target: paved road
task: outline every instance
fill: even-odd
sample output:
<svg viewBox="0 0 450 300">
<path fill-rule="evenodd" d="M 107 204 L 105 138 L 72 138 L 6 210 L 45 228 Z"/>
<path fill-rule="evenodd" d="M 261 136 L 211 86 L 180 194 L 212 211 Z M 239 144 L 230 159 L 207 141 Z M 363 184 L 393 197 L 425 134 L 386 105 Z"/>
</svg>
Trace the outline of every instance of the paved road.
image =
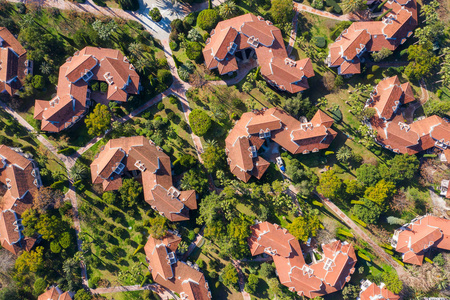
<svg viewBox="0 0 450 300">
<path fill-rule="evenodd" d="M 398 275 L 405 275 L 406 273 L 402 266 L 401 266 L 377 244 L 372 237 L 370 237 L 352 220 L 333 203 L 328 199 L 317 193 L 315 194 L 320 197 L 324 204 L 330 209 L 350 227 L 357 235 L 368 243 L 372 248 L 377 255 L 381 257 L 390 265 L 396 269 Z"/>
</svg>

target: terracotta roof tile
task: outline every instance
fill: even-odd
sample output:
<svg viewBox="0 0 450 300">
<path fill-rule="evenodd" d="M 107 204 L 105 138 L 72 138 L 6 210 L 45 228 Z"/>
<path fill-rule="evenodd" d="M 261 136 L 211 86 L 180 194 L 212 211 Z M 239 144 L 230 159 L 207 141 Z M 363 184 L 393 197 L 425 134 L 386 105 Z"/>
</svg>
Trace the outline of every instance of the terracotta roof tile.
<svg viewBox="0 0 450 300">
<path fill-rule="evenodd" d="M 365 287 L 363 291 L 360 292 L 359 297 L 360 300 L 372 300 L 376 299 L 381 300 L 400 300 L 401 298 L 400 296 L 393 293 L 384 287 L 384 283 L 380 286 L 376 285 L 375 283 L 371 283 L 368 287 Z"/>
</svg>

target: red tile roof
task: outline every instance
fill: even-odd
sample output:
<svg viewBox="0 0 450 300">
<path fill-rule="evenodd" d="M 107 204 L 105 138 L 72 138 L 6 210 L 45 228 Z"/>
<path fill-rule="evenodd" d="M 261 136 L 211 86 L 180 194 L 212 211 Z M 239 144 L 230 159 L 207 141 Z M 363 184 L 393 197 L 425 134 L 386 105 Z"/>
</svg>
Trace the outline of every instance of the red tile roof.
<svg viewBox="0 0 450 300">
<path fill-rule="evenodd" d="M 395 231 L 392 241 L 392 245 L 397 252 L 403 253 L 403 262 L 420 265 L 422 264 L 424 254 L 430 247 L 447 250 L 450 250 L 450 220 L 440 218 L 430 215 L 425 215 L 414 220 Z"/>
<path fill-rule="evenodd" d="M 35 102 L 34 118 L 42 121 L 41 127 L 42 131 L 59 132 L 69 127 L 79 120 L 85 113 L 87 109 L 88 91 L 88 81 L 93 80 L 106 81 L 108 84 L 107 99 L 110 101 L 117 101 L 126 102 L 129 94 L 138 94 L 139 90 L 139 77 L 134 68 L 123 54 L 119 50 L 91 47 L 87 47 L 79 51 L 75 52 L 73 57 L 69 57 L 61 67 L 59 73 L 57 95 L 51 101 L 37 100 Z M 83 78 L 83 75 L 87 77 L 86 82 Z"/>
<path fill-rule="evenodd" d="M 377 131 L 376 141 L 384 147 L 398 153 L 403 153 L 414 154 L 431 148 L 435 146 L 445 150 L 450 144 L 450 125 L 448 121 L 437 116 L 431 116 L 415 122 L 407 124 L 400 112 L 396 110 L 400 105 L 414 101 L 413 91 L 409 82 L 401 84 L 397 76 L 385 78 L 377 85 L 372 93 L 368 103 L 369 106 L 375 108 L 376 114 L 370 121 L 372 128 Z"/>
<path fill-rule="evenodd" d="M 314 76 L 313 66 L 310 59 L 306 59 L 294 61 L 289 58 L 286 51 L 281 31 L 270 22 L 263 19 L 252 14 L 247 14 L 220 22 L 211 33 L 211 37 L 206 41 L 206 45 L 203 51 L 206 67 L 210 69 L 218 68 L 220 74 L 226 74 L 238 70 L 238 63 L 235 57 L 235 52 L 247 49 L 254 49 L 258 58 L 258 62 L 261 67 L 261 74 L 269 83 L 282 90 L 285 90 L 291 93 L 296 93 L 309 88 L 307 78 Z"/>
<path fill-rule="evenodd" d="M 353 245 L 336 241 L 328 244 L 322 245 L 323 251 L 322 259 L 314 264 L 306 264 L 302 252 L 299 242 L 287 230 L 282 228 L 276 224 L 272 224 L 268 222 L 263 222 L 251 226 L 252 235 L 248 238 L 248 242 L 252 256 L 254 256 L 265 253 L 272 256 L 281 284 L 287 286 L 291 291 L 296 292 L 301 296 L 312 298 L 335 292 L 342 289 L 346 282 L 350 281 L 350 275 L 353 274 L 355 265 L 357 260 Z"/>
<path fill-rule="evenodd" d="M 73 298 L 72 297 L 69 292 L 64 292 L 64 293 L 57 287 L 51 287 L 38 297 L 38 300 L 70 300 Z"/>
<path fill-rule="evenodd" d="M 144 196 L 145 201 L 149 204 L 162 215 L 172 221 L 181 221 L 189 219 L 189 209 L 197 209 L 196 194 L 193 190 L 180 192 L 172 185 L 171 165 L 170 158 L 157 146 L 151 141 L 142 136 L 136 136 L 127 138 L 111 139 L 106 145 L 102 147 L 91 165 L 92 182 L 95 184 L 102 184 L 104 191 L 118 190 L 122 185 L 122 179 L 123 171 L 140 171 L 142 180 Z"/>
<path fill-rule="evenodd" d="M 337 134 L 331 127 L 334 120 L 319 109 L 310 122 L 302 123 L 279 108 L 271 108 L 250 112 L 244 113 L 229 133 L 225 141 L 226 145 L 226 152 L 231 172 L 241 180 L 247 182 L 253 176 L 260 179 L 269 166 L 269 162 L 258 156 L 253 156 L 265 141 L 268 138 L 293 154 L 315 152 L 328 147 Z"/>
<path fill-rule="evenodd" d="M 392 0 L 385 3 L 383 7 L 384 12 L 392 8 L 392 11 L 384 17 L 382 21 L 365 21 L 352 23 L 349 28 L 343 31 L 333 44 L 329 46 L 330 49 L 327 61 L 330 67 L 338 67 L 338 74 L 343 75 L 357 74 L 361 73 L 359 56 L 366 51 L 370 52 L 379 51 L 383 48 L 394 50 L 406 40 L 412 33 L 418 23 L 417 5 L 416 0 Z"/>
<path fill-rule="evenodd" d="M 400 300 L 401 298 L 400 296 L 393 293 L 387 289 L 385 287 L 383 282 L 379 287 L 377 284 L 373 283 L 368 280 L 367 280 L 362 283 L 361 290 L 362 290 L 359 295 L 359 300 L 376 300 L 374 299 L 381 300 Z"/>
<path fill-rule="evenodd" d="M 32 73 L 32 62 L 27 60 L 27 53 L 26 51 L 19 42 L 6 27 L 0 27 L 0 92 L 5 92 L 12 96 L 16 91 L 22 87 L 25 78 L 27 74 Z"/>
<path fill-rule="evenodd" d="M 156 239 L 150 236 L 144 248 L 146 255 L 146 259 L 149 264 L 149 268 L 155 282 L 174 292 L 179 294 L 182 299 L 206 300 L 211 299 L 211 295 L 208 284 L 202 272 L 197 268 L 177 259 L 175 252 L 182 238 L 169 231 L 163 239 Z"/>
<path fill-rule="evenodd" d="M 8 188 L 3 196 L 0 206 L 0 243 L 3 247 L 16 254 L 22 249 L 29 250 L 34 244 L 30 245 L 32 238 L 27 242 L 21 233 L 23 229 L 17 221 L 25 210 L 32 207 L 33 199 L 33 195 L 41 185 L 41 181 L 39 171 L 32 161 L 21 154 L 4 145 L 0 145 L 0 182 Z"/>
</svg>

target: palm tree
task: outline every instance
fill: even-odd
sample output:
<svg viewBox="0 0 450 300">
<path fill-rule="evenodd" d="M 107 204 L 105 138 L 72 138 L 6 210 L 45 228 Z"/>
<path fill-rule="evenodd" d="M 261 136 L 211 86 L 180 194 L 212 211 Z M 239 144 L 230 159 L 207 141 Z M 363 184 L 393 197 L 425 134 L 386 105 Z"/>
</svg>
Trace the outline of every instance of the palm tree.
<svg viewBox="0 0 450 300">
<path fill-rule="evenodd" d="M 366 9 L 367 9 L 367 5 L 366 1 L 362 0 L 344 0 L 341 4 L 342 9 L 345 14 L 350 13 L 357 13 Z"/>
<path fill-rule="evenodd" d="M 45 75 L 49 75 L 51 73 L 52 69 L 51 65 L 44 61 L 41 65 L 40 68 L 41 73 Z"/>
<path fill-rule="evenodd" d="M 228 1 L 224 3 L 219 7 L 219 12 L 220 16 L 224 19 L 227 19 L 233 17 L 238 13 L 239 9 L 233 1 Z"/>
<path fill-rule="evenodd" d="M 83 179 L 87 177 L 87 167 L 83 164 L 79 163 L 75 163 L 75 164 L 70 171 L 70 174 L 74 181 L 82 180 Z"/>
<path fill-rule="evenodd" d="M 128 50 L 133 56 L 137 57 L 141 55 L 142 47 L 140 43 L 138 43 L 134 42 L 136 43 L 131 43 L 128 48 Z"/>
<path fill-rule="evenodd" d="M 347 163 L 350 159 L 352 156 L 352 152 L 351 148 L 345 145 L 339 149 L 336 155 L 337 160 L 343 163 Z"/>
</svg>

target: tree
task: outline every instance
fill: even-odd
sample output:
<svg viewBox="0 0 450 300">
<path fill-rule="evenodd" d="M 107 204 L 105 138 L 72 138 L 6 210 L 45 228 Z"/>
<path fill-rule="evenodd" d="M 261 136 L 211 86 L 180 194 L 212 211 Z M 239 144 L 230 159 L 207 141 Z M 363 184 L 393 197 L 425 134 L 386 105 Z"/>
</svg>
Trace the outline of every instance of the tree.
<svg viewBox="0 0 450 300">
<path fill-rule="evenodd" d="M 252 217 L 241 214 L 239 217 L 234 217 L 228 225 L 227 232 L 228 237 L 232 240 L 234 246 L 231 253 L 233 257 L 240 257 L 248 251 L 248 247 L 247 238 L 251 235 L 250 226 L 254 223 Z"/>
<path fill-rule="evenodd" d="M 42 238 L 49 241 L 54 239 L 61 234 L 64 230 L 64 222 L 59 218 L 54 215 L 52 216 L 47 215 L 49 214 L 45 214 L 41 215 L 38 222 L 35 227 L 36 231 L 41 235 L 42 235 Z"/>
<path fill-rule="evenodd" d="M 259 275 L 263 278 L 270 278 L 274 276 L 275 268 L 272 263 L 268 262 L 262 263 L 259 271 Z"/>
<path fill-rule="evenodd" d="M 17 259 L 15 265 L 16 270 L 20 273 L 24 273 L 31 272 L 35 273 L 39 270 L 44 267 L 43 250 L 44 248 L 41 246 L 37 247 L 36 248 L 36 249 L 29 252 L 28 251 L 24 251 Z"/>
<path fill-rule="evenodd" d="M 291 23 L 294 15 L 294 8 L 293 1 L 291 0 L 272 0 L 272 5 L 270 11 L 275 24 Z"/>
<path fill-rule="evenodd" d="M 42 187 L 34 193 L 33 202 L 33 208 L 36 209 L 41 213 L 45 213 L 49 209 L 59 208 L 63 201 L 64 196 L 60 190 L 49 188 L 51 187 Z"/>
<path fill-rule="evenodd" d="M 416 29 L 414 33 L 415 37 L 418 38 L 420 44 L 425 44 L 429 42 L 438 42 L 444 34 L 445 30 L 445 25 L 440 19 L 438 12 L 440 4 L 435 0 L 421 6 L 421 16 L 425 18 L 424 22 L 426 25 Z"/>
<path fill-rule="evenodd" d="M 309 196 L 313 192 L 315 187 L 318 183 L 318 178 L 316 174 L 312 170 L 308 168 L 303 166 L 298 160 L 291 160 L 290 164 L 287 165 L 286 173 L 295 185 L 299 192 L 303 196 Z"/>
<path fill-rule="evenodd" d="M 226 286 L 231 286 L 235 288 L 236 288 L 236 283 L 237 285 L 239 279 L 238 277 L 238 273 L 236 269 L 233 264 L 227 264 L 223 271 L 222 276 L 221 276 L 223 284 Z"/>
<path fill-rule="evenodd" d="M 342 9 L 345 14 L 352 13 L 358 13 L 366 9 L 367 9 L 367 2 L 363 0 L 343 0 L 341 4 Z"/>
<path fill-rule="evenodd" d="M 225 168 L 226 164 L 225 155 L 223 148 L 216 146 L 208 146 L 201 155 L 202 160 L 204 165 L 208 172 L 213 173 L 217 171 L 218 170 Z"/>
<path fill-rule="evenodd" d="M 1 289 L 0 290 L 0 300 L 23 300 L 23 297 L 19 295 L 17 286 L 13 285 L 10 285 Z"/>
<path fill-rule="evenodd" d="M 251 294 L 255 294 L 256 292 L 257 287 L 259 282 L 259 278 L 258 276 L 254 274 L 250 274 L 248 278 L 247 282 L 245 286 L 245 291 L 246 291 Z"/>
<path fill-rule="evenodd" d="M 295 219 L 292 223 L 287 226 L 287 228 L 291 234 L 299 240 L 305 242 L 307 241 L 309 237 L 315 237 L 318 231 L 321 227 L 321 225 L 317 215 L 303 215 L 305 216 L 300 216 Z"/>
<path fill-rule="evenodd" d="M 189 190 L 194 189 L 197 193 L 201 194 L 206 191 L 208 181 L 204 173 L 200 173 L 198 169 L 190 169 L 189 171 L 184 174 L 182 179 L 181 182 L 181 186 L 183 190 Z"/>
<path fill-rule="evenodd" d="M 35 282 L 33 286 L 33 294 L 36 296 L 38 296 L 42 294 L 45 290 L 47 286 L 47 284 L 44 278 L 40 277 L 38 277 L 35 281 Z"/>
<path fill-rule="evenodd" d="M 242 91 L 248 94 L 250 94 L 251 90 L 252 92 L 253 86 L 250 82 L 245 82 L 242 86 Z"/>
<path fill-rule="evenodd" d="M 433 70 L 439 62 L 439 58 L 432 52 L 433 46 L 430 41 L 425 42 L 427 43 L 421 44 L 411 45 L 408 49 L 408 57 L 409 63 L 406 67 L 404 72 L 410 80 L 418 80 L 423 77 L 427 77 L 433 74 Z"/>
<path fill-rule="evenodd" d="M 202 57 L 202 47 L 200 43 L 198 42 L 188 41 L 186 47 L 186 54 L 188 58 L 197 62 L 199 62 Z"/>
<path fill-rule="evenodd" d="M 9 273 L 14 266 L 15 260 L 14 256 L 8 251 L 5 249 L 0 249 L 0 274 L 6 277 L 9 277 Z"/>
<path fill-rule="evenodd" d="M 193 132 L 197 135 L 200 136 L 204 136 L 207 132 L 211 126 L 211 119 L 207 113 L 203 110 L 199 109 L 193 109 L 189 115 L 189 122 Z"/>
<path fill-rule="evenodd" d="M 88 129 L 88 134 L 99 136 L 105 133 L 106 130 L 110 127 L 111 123 L 111 115 L 109 111 L 107 106 L 102 104 L 98 103 L 95 107 L 92 113 L 87 116 L 85 120 L 86 125 Z"/>
<path fill-rule="evenodd" d="M 168 228 L 168 221 L 165 217 L 158 215 L 155 217 L 150 219 L 150 225 L 149 234 L 154 238 L 159 239 L 165 236 L 167 232 Z"/>
<path fill-rule="evenodd" d="M 364 222 L 370 224 L 376 224 L 382 212 L 381 206 L 374 202 L 364 198 L 364 199 L 361 200 L 365 203 L 363 204 L 357 204 L 353 207 L 352 212 L 354 215 Z"/>
<path fill-rule="evenodd" d="M 224 3 L 220 5 L 219 9 L 219 13 L 222 18 L 224 19 L 228 19 L 234 17 L 239 13 L 239 9 L 233 1 L 229 0 Z"/>
<path fill-rule="evenodd" d="M 107 22 L 109 23 L 104 23 L 98 19 L 92 23 L 92 26 L 94 30 L 98 33 L 99 37 L 103 40 L 108 40 L 113 33 L 117 31 L 118 27 L 116 23 L 113 21 Z"/>
<path fill-rule="evenodd" d="M 34 75 L 32 79 L 32 85 L 35 89 L 42 90 L 45 86 L 45 78 L 43 76 L 39 75 Z"/>
<path fill-rule="evenodd" d="M 351 300 L 356 299 L 359 297 L 360 289 L 358 286 L 350 284 L 347 284 L 344 288 L 342 292 L 343 299 L 346 300 Z"/>
<path fill-rule="evenodd" d="M 383 47 L 380 51 L 374 52 L 372 53 L 372 57 L 375 62 L 378 62 L 388 57 L 393 54 L 393 51 L 392 51 L 387 48 Z"/>
<path fill-rule="evenodd" d="M 142 55 L 142 52 L 143 48 L 141 44 L 137 42 L 133 42 L 135 43 L 131 43 L 128 47 L 128 50 L 133 56 L 138 57 Z M 109 102 L 112 103 L 117 103 L 115 102 Z"/>
<path fill-rule="evenodd" d="M 341 194 L 342 191 L 344 187 L 343 182 L 335 173 L 335 172 L 331 170 L 323 173 L 322 176 L 319 181 L 319 185 L 317 187 L 317 191 L 325 197 L 327 198 L 336 199 L 340 198 Z"/>
<path fill-rule="evenodd" d="M 308 114 L 307 118 L 308 117 L 309 117 L 310 112 L 311 112 L 315 113 L 316 111 L 308 97 L 303 97 L 302 93 L 298 93 L 293 97 L 284 99 L 283 104 L 283 109 L 293 116 L 296 117 L 298 116 L 300 112 L 305 115 L 306 114 Z"/>
<path fill-rule="evenodd" d="M 60 235 L 59 239 L 59 243 L 63 249 L 67 249 L 68 248 L 72 245 L 72 238 L 69 232 L 64 232 Z"/>
<path fill-rule="evenodd" d="M 116 193 L 115 193 L 112 191 L 107 191 L 109 192 L 104 192 L 102 195 L 102 199 L 105 203 L 110 204 L 115 204 L 116 200 Z"/>
<path fill-rule="evenodd" d="M 388 218 L 387 216 L 387 220 L 388 224 L 393 225 L 403 225 L 407 223 L 406 220 L 392 216 L 389 216 Z"/>
<path fill-rule="evenodd" d="M 122 201 L 122 207 L 134 207 L 141 195 L 143 189 L 141 184 L 134 179 L 132 178 L 125 178 L 122 185 L 118 190 Z"/>
<path fill-rule="evenodd" d="M 197 24 L 200 28 L 204 30 L 209 31 L 215 27 L 219 20 L 219 15 L 217 11 L 212 9 L 205 9 L 200 12 L 197 19 Z"/>
<path fill-rule="evenodd" d="M 323 76 L 322 80 L 325 87 L 328 91 L 331 91 L 335 89 L 336 88 L 335 81 L 336 77 L 333 72 L 329 71 L 326 71 Z"/>
<path fill-rule="evenodd" d="M 356 170 L 356 174 L 357 180 L 367 186 L 374 186 L 380 179 L 381 178 L 378 170 L 376 166 L 369 164 L 363 164 Z"/>
<path fill-rule="evenodd" d="M 391 197 L 396 193 L 395 185 L 391 182 L 388 182 L 383 179 L 376 184 L 376 185 L 372 187 L 368 187 L 365 192 L 365 198 L 379 205 L 383 208 L 383 210 L 387 209 L 387 200 Z"/>
<path fill-rule="evenodd" d="M 387 289 L 396 294 L 398 294 L 402 291 L 403 287 L 403 283 L 402 282 L 399 278 L 396 272 L 392 271 L 390 272 L 383 272 L 381 278 L 382 276 L 382 280 L 384 284 L 385 283 Z"/>
<path fill-rule="evenodd" d="M 385 178 L 398 184 L 399 183 L 408 181 L 412 179 L 417 171 L 419 167 L 419 161 L 416 155 L 412 155 L 404 154 L 402 155 L 397 155 L 391 160 L 387 161 L 387 166 L 383 165 L 380 169 L 380 172 L 383 178 Z"/>
<path fill-rule="evenodd" d="M 90 292 L 85 291 L 84 289 L 79 289 L 74 296 L 74 300 L 92 300 L 92 296 Z"/>
</svg>

